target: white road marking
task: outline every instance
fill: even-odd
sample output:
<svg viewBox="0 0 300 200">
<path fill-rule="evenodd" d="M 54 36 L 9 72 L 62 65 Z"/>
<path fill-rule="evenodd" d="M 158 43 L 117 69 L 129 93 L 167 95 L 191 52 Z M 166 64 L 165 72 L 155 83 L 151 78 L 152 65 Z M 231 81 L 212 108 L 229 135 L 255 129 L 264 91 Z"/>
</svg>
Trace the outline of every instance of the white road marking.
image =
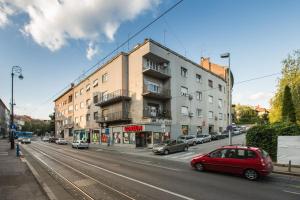
<svg viewBox="0 0 300 200">
<path fill-rule="evenodd" d="M 64 156 L 82 163 L 88 165 L 106 172 L 123 178 L 140 184 L 144 185 L 157 190 L 173 195 L 179 197 L 183 199 L 189 200 L 193 200 L 195 199 L 176 193 L 166 189 L 163 189 L 159 187 L 153 185 L 136 179 L 120 174 L 109 170 L 86 162 L 75 158 L 71 156 L 62 155 Z M 51 156 L 45 155 L 49 157 Z"/>
<path fill-rule="evenodd" d="M 137 161 L 129 161 L 131 162 L 143 165 L 149 166 L 153 166 L 159 168 L 170 170 L 177 171 L 182 171 L 179 169 L 166 167 L 159 165 L 148 163 L 141 162 Z"/>
<path fill-rule="evenodd" d="M 300 192 L 296 192 L 285 190 L 282 191 L 288 193 L 289 193 L 297 195 L 300 195 Z"/>
<path fill-rule="evenodd" d="M 199 155 L 202 155 L 198 153 L 195 153 L 195 154 L 188 156 L 187 156 L 183 158 L 179 158 L 182 159 L 190 159 Z"/>
<path fill-rule="evenodd" d="M 194 152 L 189 152 L 187 153 L 178 155 L 174 156 L 175 155 L 171 156 L 169 157 L 171 158 L 175 158 L 184 157 L 188 155 L 194 154 Z"/>
<path fill-rule="evenodd" d="M 8 152 L 0 152 L 0 156 L 8 156 Z"/>
</svg>

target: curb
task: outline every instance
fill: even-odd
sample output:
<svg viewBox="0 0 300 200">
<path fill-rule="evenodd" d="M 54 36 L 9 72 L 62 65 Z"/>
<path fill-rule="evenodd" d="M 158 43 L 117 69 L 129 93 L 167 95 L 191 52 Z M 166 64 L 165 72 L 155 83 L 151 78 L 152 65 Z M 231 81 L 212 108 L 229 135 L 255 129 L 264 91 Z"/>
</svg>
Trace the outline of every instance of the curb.
<svg viewBox="0 0 300 200">
<path fill-rule="evenodd" d="M 22 152 L 22 158 L 21 155 L 21 150 L 20 152 L 20 159 L 27 164 L 28 167 L 32 173 L 36 180 L 39 184 L 43 190 L 44 194 L 45 193 L 49 200 L 57 200 L 56 196 L 54 194 L 45 182 L 41 180 L 41 179 L 38 173 L 34 168 L 26 159 L 23 154 Z"/>
<path fill-rule="evenodd" d="M 272 173 L 286 175 L 295 176 L 299 176 L 300 178 L 300 174 L 298 173 L 288 172 L 274 171 Z"/>
</svg>

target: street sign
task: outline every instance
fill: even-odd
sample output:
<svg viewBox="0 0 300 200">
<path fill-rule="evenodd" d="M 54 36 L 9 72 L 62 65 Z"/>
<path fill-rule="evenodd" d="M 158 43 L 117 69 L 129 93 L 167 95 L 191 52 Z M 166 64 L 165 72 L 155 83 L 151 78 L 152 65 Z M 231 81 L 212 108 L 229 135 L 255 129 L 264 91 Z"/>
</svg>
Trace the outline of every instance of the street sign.
<svg viewBox="0 0 300 200">
<path fill-rule="evenodd" d="M 16 125 L 14 124 L 12 124 L 10 128 L 12 129 L 16 129 Z"/>
</svg>

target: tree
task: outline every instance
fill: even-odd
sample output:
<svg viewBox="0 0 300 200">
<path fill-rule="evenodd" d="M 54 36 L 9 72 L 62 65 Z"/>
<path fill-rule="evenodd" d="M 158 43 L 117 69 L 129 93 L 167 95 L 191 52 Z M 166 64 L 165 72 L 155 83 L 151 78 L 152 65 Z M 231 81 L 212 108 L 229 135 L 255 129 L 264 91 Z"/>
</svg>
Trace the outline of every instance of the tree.
<svg viewBox="0 0 300 200">
<path fill-rule="evenodd" d="M 235 117 L 236 121 L 234 122 L 241 124 L 253 124 L 257 122 L 258 120 L 258 115 L 256 111 L 250 106 L 237 104 L 235 107 Z"/>
<path fill-rule="evenodd" d="M 49 128 L 48 132 L 53 134 L 54 136 L 55 128 L 55 112 L 49 115 L 50 121 Z"/>
<path fill-rule="evenodd" d="M 283 121 L 288 122 L 296 123 L 296 115 L 294 106 L 291 93 L 290 88 L 289 86 L 285 86 L 284 90 L 282 106 L 282 117 Z"/>
<path fill-rule="evenodd" d="M 271 123 L 279 122 L 283 121 L 282 115 L 283 107 L 282 109 L 283 102 L 284 90 L 287 85 L 290 87 L 290 91 L 292 98 L 294 106 L 296 118 L 297 123 L 300 124 L 300 50 L 293 52 L 293 54 L 288 56 L 287 58 L 283 60 L 282 65 L 283 63 L 282 76 L 279 80 L 276 93 L 275 94 L 270 103 L 271 105 L 270 113 L 269 118 Z"/>
</svg>

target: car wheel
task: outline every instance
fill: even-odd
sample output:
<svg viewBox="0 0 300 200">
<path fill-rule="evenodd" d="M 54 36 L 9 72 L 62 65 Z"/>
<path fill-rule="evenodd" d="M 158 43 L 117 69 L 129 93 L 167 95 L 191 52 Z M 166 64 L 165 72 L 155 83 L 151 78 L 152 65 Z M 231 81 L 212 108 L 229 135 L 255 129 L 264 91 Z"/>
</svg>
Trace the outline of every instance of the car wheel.
<svg viewBox="0 0 300 200">
<path fill-rule="evenodd" d="M 204 166 L 200 163 L 196 163 L 195 165 L 195 169 L 198 171 L 204 171 Z"/>
<path fill-rule="evenodd" d="M 188 151 L 188 147 L 186 145 L 184 148 L 184 151 Z"/>
<path fill-rule="evenodd" d="M 164 155 L 168 155 L 169 154 L 169 150 L 164 150 Z"/>
<path fill-rule="evenodd" d="M 252 169 L 248 169 L 246 170 L 245 170 L 244 174 L 245 178 L 247 178 L 249 180 L 257 180 L 259 176 L 259 175 L 256 170 Z"/>
<path fill-rule="evenodd" d="M 193 143 L 193 146 L 197 145 L 196 144 L 195 140 Z"/>
</svg>

